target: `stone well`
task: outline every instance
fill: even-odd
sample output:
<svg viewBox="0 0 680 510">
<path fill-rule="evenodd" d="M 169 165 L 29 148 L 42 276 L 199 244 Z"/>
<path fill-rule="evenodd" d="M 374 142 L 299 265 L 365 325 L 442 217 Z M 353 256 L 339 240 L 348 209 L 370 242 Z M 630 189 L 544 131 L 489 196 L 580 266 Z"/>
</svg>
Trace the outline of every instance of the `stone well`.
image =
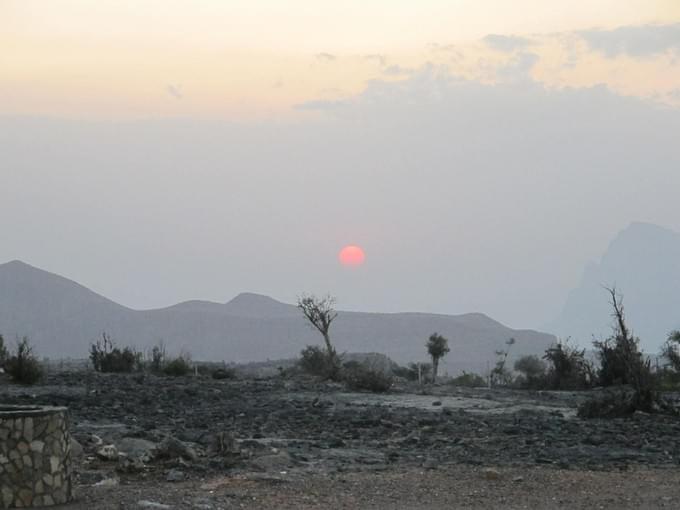
<svg viewBox="0 0 680 510">
<path fill-rule="evenodd" d="M 0 508 L 21 508 L 50 506 L 69 502 L 73 495 L 71 460 L 71 445 L 67 409 L 63 407 L 28 406 L 0 406 Z"/>
</svg>

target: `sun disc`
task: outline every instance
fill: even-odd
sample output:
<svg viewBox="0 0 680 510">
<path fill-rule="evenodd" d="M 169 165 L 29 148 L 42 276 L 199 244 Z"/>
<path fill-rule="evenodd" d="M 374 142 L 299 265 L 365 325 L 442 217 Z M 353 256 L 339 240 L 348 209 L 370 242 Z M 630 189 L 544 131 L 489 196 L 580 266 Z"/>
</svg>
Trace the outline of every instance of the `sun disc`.
<svg viewBox="0 0 680 510">
<path fill-rule="evenodd" d="M 354 245 L 345 246 L 339 253 L 338 257 L 341 264 L 347 266 L 358 266 L 364 263 L 365 258 L 365 254 L 362 248 L 358 246 Z"/>
</svg>

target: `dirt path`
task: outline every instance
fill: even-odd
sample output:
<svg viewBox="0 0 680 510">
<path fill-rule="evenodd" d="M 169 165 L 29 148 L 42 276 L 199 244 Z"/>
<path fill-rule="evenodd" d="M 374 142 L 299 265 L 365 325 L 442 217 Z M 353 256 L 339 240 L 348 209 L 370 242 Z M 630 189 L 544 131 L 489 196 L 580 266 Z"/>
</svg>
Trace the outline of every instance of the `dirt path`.
<svg viewBox="0 0 680 510">
<path fill-rule="evenodd" d="M 211 510 L 239 508 L 278 509 L 351 509 L 359 508 L 402 509 L 450 509 L 454 508 L 477 509 L 613 509 L 680 508 L 680 471 L 673 469 L 642 469 L 623 472 L 579 471 L 544 468 L 493 469 L 464 466 L 447 466 L 434 470 L 410 469 L 369 473 L 359 472 L 321 476 L 317 475 L 288 479 L 282 474 L 257 479 L 223 476 L 175 484 L 136 481 L 109 488 L 86 487 L 79 492 L 79 502 L 66 507 L 73 510 L 98 509 L 159 508 Z"/>
</svg>

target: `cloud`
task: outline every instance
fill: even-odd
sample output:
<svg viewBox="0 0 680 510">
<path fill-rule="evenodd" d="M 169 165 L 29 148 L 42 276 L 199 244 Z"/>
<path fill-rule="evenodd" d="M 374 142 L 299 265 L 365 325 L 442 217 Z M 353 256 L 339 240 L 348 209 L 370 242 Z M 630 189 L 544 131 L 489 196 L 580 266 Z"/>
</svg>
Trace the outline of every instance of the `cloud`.
<svg viewBox="0 0 680 510">
<path fill-rule="evenodd" d="M 181 89 L 181 85 L 177 85 L 169 84 L 166 87 L 166 92 L 176 99 L 179 100 L 183 98 L 183 93 Z"/>
<path fill-rule="evenodd" d="M 363 56 L 364 59 L 377 61 L 380 66 L 383 67 L 386 65 L 387 59 L 385 55 L 379 54 L 369 54 Z"/>
<path fill-rule="evenodd" d="M 456 45 L 452 44 L 442 45 L 436 43 L 432 43 L 427 45 L 427 49 L 433 53 L 446 54 L 448 55 L 451 62 L 459 62 L 465 59 L 465 55 L 463 51 Z"/>
<path fill-rule="evenodd" d="M 346 100 L 312 100 L 306 102 L 300 103 L 293 106 L 294 110 L 306 111 L 328 111 L 340 109 L 346 105 Z"/>
<path fill-rule="evenodd" d="M 588 44 L 591 49 L 599 52 L 610 58 L 614 58 L 620 55 L 628 55 L 634 57 L 648 57 L 664 53 L 668 51 L 680 51 L 680 23 L 665 25 L 653 25 L 625 26 L 610 30 L 594 29 L 577 32 Z"/>
<path fill-rule="evenodd" d="M 314 56 L 318 59 L 316 60 L 322 61 L 331 62 L 336 60 L 338 58 L 334 55 L 329 53 L 323 52 L 322 52 L 317 54 Z"/>
<path fill-rule="evenodd" d="M 503 52 L 512 52 L 516 50 L 524 49 L 532 44 L 531 40 L 523 37 L 494 34 L 489 34 L 482 39 L 485 44 L 491 48 Z"/>
<path fill-rule="evenodd" d="M 496 69 L 496 75 L 499 80 L 506 82 L 512 82 L 530 80 L 531 78 L 530 73 L 535 64 L 540 60 L 539 56 L 533 53 L 523 52 L 518 54 L 507 63 Z"/>
<path fill-rule="evenodd" d="M 396 64 L 395 64 L 388 67 L 383 70 L 383 74 L 390 76 L 409 76 L 414 72 L 414 68 L 406 68 Z"/>
</svg>

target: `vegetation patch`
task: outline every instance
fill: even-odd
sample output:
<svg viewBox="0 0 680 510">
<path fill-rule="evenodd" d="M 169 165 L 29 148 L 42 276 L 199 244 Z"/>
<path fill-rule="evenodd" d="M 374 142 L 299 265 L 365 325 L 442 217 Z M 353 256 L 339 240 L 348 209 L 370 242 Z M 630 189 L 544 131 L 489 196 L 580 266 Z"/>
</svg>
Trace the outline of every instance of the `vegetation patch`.
<svg viewBox="0 0 680 510">
<path fill-rule="evenodd" d="M 35 356 L 32 348 L 26 336 L 22 340 L 17 342 L 16 351 L 7 357 L 5 364 L 5 369 L 15 382 L 28 385 L 34 384 L 41 380 L 43 376 L 43 369 L 40 363 Z M 4 341 L 2 346 L 5 351 L 4 355 L 7 356 Z"/>
</svg>

